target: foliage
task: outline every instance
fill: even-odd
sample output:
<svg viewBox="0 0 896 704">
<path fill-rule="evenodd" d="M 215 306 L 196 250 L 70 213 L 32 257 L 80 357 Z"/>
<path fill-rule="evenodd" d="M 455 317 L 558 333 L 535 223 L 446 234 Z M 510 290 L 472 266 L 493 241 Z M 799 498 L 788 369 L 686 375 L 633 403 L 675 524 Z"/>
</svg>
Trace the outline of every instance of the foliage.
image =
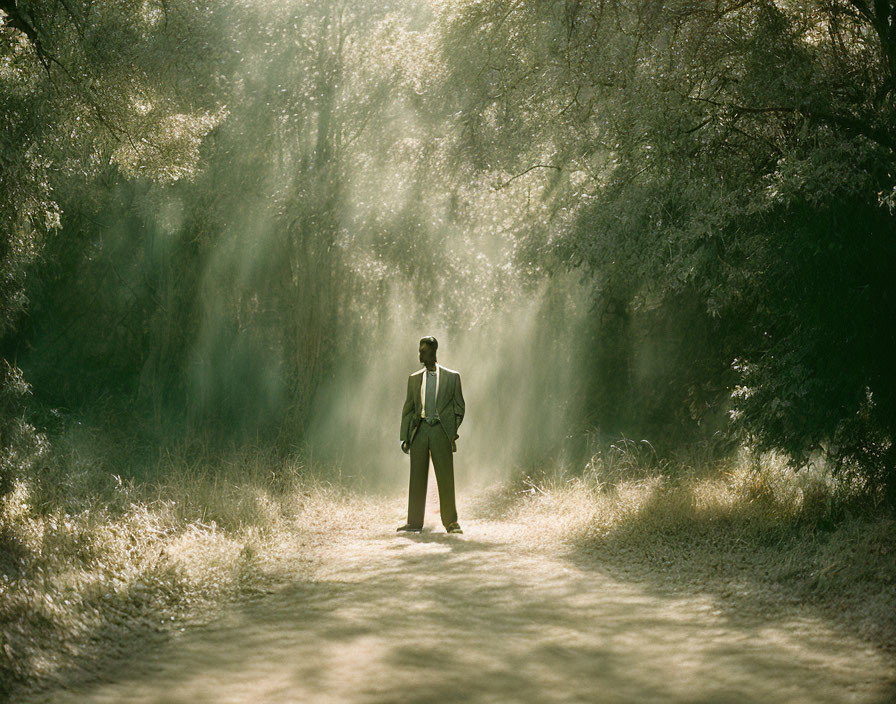
<svg viewBox="0 0 896 704">
<path fill-rule="evenodd" d="M 341 357 L 359 353 L 361 347 L 342 344 L 366 299 L 362 291 L 374 285 L 346 256 L 355 235 L 347 230 L 346 186 L 359 158 L 366 126 L 397 90 L 408 90 L 407 57 L 399 49 L 408 37 L 387 5 L 283 3 L 259 8 L 235 3 L 150 6 L 120 2 L 96 17 L 90 9 L 70 18 L 59 5 L 10 7 L 7 32 L 23 45 L 24 61 L 53 102 L 27 105 L 41 131 L 58 120 L 60 134 L 77 127 L 71 138 L 53 140 L 44 160 L 54 167 L 42 197 L 61 219 L 62 228 L 45 234 L 46 245 L 27 290 L 31 315 L 5 343 L 6 355 L 20 357 L 44 404 L 81 412 L 108 409 L 110 416 L 152 417 L 154 441 L 169 437 L 173 428 L 221 442 L 236 436 L 272 439 L 288 450 L 299 440 L 318 387 Z"/>
<path fill-rule="evenodd" d="M 892 209 L 896 38 L 892 29 L 893 3 L 835 2 L 633 3 L 577 2 L 549 4 L 465 3 L 444 9 L 443 55 L 452 57 L 450 78 L 469 126 L 466 146 L 515 178 L 541 179 L 541 196 L 551 202 L 550 215 L 539 223 L 519 223 L 532 244 L 526 256 L 551 253 L 570 266 L 583 266 L 593 278 L 596 304 L 594 418 L 597 425 L 619 422 L 628 433 L 650 428 L 649 415 L 684 418 L 717 430 L 719 418 L 730 409 L 738 437 L 787 452 L 796 465 L 804 464 L 815 449 L 825 449 L 838 466 L 860 462 L 874 493 L 896 485 L 896 464 L 888 441 L 896 431 L 892 358 L 896 304 L 891 275 L 896 258 Z M 630 371 L 642 354 L 644 340 L 670 339 L 659 373 L 640 382 Z M 649 391 L 683 376 L 689 383 L 649 404 Z M 697 304 L 699 314 L 679 317 L 682 300 Z"/>
<path fill-rule="evenodd" d="M 15 478 L 26 472 L 48 452 L 46 436 L 27 421 L 22 412 L 23 398 L 31 393 L 30 387 L 24 380 L 21 371 L 4 360 L 0 360 L 0 498 L 12 490 Z M 5 539 L 4 525 L 0 522 L 0 549 L 2 549 Z"/>
<path fill-rule="evenodd" d="M 190 175 L 196 168 L 198 141 L 218 118 L 200 93 L 185 101 L 181 93 L 192 74 L 177 67 L 184 56 L 203 44 L 203 11 L 192 3 L 169 3 L 155 9 L 146 3 L 123 1 L 102 3 L 3 2 L 0 6 L 0 250 L 2 287 L 0 291 L 0 327 L 6 359 L 18 358 L 22 311 L 26 308 L 28 269 L 40 269 L 47 242 L 60 239 L 61 216 L 60 189 L 65 183 L 101 182 L 110 175 L 110 164 L 117 164 L 125 174 L 139 174 L 163 182 Z M 21 396 L 17 389 L 24 382 L 17 368 L 8 365 L 0 392 L 8 399 Z M 5 454 L 27 454 L 28 441 L 5 433 Z M 24 408 L 5 403 L 4 424 L 23 423 Z"/>
<path fill-rule="evenodd" d="M 477 326 L 494 305 L 511 305 L 545 278 L 580 270 L 592 290 L 588 325 L 578 330 L 585 367 L 579 423 L 606 438 L 650 438 L 660 454 L 697 443 L 727 453 L 739 439 L 785 452 L 798 467 L 822 452 L 845 472 L 859 472 L 878 499 L 894 484 L 896 413 L 892 269 L 894 262 L 894 66 L 893 3 L 837 2 L 504 2 L 199 4 L 116 1 L 100 6 L 44 2 L 2 3 L 3 215 L 2 351 L 32 378 L 40 405 L 152 419 L 155 442 L 175 429 L 212 440 L 263 438 L 287 451 L 301 440 L 320 392 L 341 366 L 364 363 L 366 342 L 381 333 L 392 303 L 413 290 L 410 312 L 436 309 L 455 330 Z M 537 339 L 560 335 L 564 323 L 552 321 Z"/>
</svg>

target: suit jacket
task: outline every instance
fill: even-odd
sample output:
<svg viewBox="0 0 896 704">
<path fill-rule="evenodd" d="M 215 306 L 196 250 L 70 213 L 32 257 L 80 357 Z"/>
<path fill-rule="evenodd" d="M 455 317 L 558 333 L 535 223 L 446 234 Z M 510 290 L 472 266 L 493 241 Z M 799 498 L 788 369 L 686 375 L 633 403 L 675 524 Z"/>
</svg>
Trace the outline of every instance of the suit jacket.
<svg viewBox="0 0 896 704">
<path fill-rule="evenodd" d="M 460 374 L 437 363 L 438 376 L 436 404 L 441 424 L 452 443 L 452 450 L 456 451 L 454 440 L 465 413 L 465 404 L 462 392 Z M 409 375 L 407 386 L 407 396 L 403 407 L 400 436 L 401 441 L 411 443 L 419 426 L 423 409 L 423 384 L 425 380 L 425 366 Z"/>
</svg>

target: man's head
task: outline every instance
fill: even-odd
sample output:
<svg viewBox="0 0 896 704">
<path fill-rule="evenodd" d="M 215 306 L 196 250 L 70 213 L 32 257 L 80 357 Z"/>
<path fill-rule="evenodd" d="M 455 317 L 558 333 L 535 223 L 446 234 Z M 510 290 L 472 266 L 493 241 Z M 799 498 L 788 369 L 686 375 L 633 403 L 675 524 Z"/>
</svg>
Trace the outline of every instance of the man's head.
<svg viewBox="0 0 896 704">
<path fill-rule="evenodd" d="M 436 339 L 432 336 L 422 337 L 419 343 L 419 359 L 425 366 L 429 367 L 436 363 L 436 354 L 438 343 Z"/>
</svg>

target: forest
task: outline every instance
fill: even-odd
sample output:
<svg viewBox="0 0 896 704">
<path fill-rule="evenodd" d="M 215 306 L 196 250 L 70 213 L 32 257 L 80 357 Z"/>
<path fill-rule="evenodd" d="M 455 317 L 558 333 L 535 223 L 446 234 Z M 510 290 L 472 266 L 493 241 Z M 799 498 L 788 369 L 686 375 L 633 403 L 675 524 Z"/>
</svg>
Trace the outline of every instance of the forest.
<svg viewBox="0 0 896 704">
<path fill-rule="evenodd" d="M 616 541 L 626 535 L 643 555 L 675 554 L 671 529 L 688 549 L 745 535 L 751 551 L 791 549 L 787 558 L 764 553 L 784 591 L 829 601 L 826 613 L 845 609 L 858 635 L 896 644 L 896 3 L 887 0 L 0 0 L 0 697 L 56 686 L 103 667 L 97 644 L 141 632 L 133 614 L 169 610 L 180 617 L 238 596 L 295 534 L 360 516 L 367 526 L 390 521 L 363 502 L 391 494 L 403 512 L 407 461 L 399 448 L 399 412 L 425 334 L 439 338 L 439 362 L 461 372 L 469 411 L 457 444 L 458 505 L 467 487 L 501 487 L 519 519 L 537 503 L 586 485 L 593 506 L 620 507 L 627 490 L 640 490 L 638 541 L 608 518 L 581 528 L 578 539 Z M 718 504 L 699 498 L 700 482 L 716 483 Z M 539 504 L 543 522 L 573 509 Z"/>
</svg>

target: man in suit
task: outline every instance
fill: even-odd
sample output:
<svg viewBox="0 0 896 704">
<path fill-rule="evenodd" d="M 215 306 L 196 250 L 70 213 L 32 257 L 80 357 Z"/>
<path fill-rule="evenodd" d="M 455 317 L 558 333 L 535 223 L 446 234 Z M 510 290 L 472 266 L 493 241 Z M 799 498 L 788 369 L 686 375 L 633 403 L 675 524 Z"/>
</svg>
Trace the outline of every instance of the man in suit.
<svg viewBox="0 0 896 704">
<path fill-rule="evenodd" d="M 465 408 L 459 373 L 436 363 L 438 342 L 433 336 L 426 336 L 419 341 L 419 358 L 425 367 L 409 375 L 406 400 L 403 406 L 400 437 L 402 451 L 410 455 L 410 479 L 407 523 L 396 530 L 401 531 L 419 532 L 423 525 L 430 456 L 432 460 L 438 486 L 441 520 L 448 533 L 463 533 L 457 521 L 454 484 L 453 453 L 456 449 L 457 430 L 463 419 Z"/>
</svg>

